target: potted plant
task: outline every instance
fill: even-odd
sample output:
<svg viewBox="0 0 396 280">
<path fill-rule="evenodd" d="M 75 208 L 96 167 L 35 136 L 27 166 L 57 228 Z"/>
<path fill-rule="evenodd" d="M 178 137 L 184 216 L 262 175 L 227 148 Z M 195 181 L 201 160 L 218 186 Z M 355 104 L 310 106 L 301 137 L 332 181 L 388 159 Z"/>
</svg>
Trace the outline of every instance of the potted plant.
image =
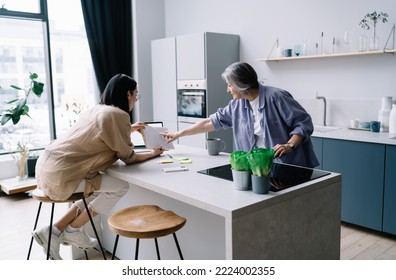
<svg viewBox="0 0 396 280">
<path fill-rule="evenodd" d="M 247 157 L 252 174 L 251 175 L 252 186 L 253 192 L 260 194 L 265 194 L 269 192 L 270 188 L 270 172 L 273 164 L 274 154 L 274 150 L 272 149 L 257 148 L 252 150 L 248 153 Z"/>
<path fill-rule="evenodd" d="M 23 95 L 19 98 L 13 99 L 5 103 L 11 106 L 3 112 L 1 118 L 1 125 L 3 126 L 11 120 L 14 125 L 18 124 L 21 119 L 21 117 L 26 116 L 30 118 L 29 111 L 29 107 L 27 103 L 30 94 L 33 92 L 36 96 L 41 97 L 44 89 L 44 84 L 37 81 L 38 75 L 35 73 L 30 73 L 29 75 L 30 85 L 26 88 L 22 88 L 15 85 L 11 85 L 11 87 L 19 91 L 23 91 Z M 9 152 L 17 166 L 18 170 L 18 175 L 16 176 L 20 179 L 24 179 L 27 178 L 27 161 L 29 156 L 29 152 L 28 139 L 20 139 L 15 143 L 7 143 Z M 3 138 L 4 140 L 3 134 L 0 134 Z"/>
<path fill-rule="evenodd" d="M 234 151 L 230 156 L 230 160 L 233 179 L 234 185 L 236 189 L 241 190 L 250 190 L 251 188 L 251 174 L 248 160 L 247 159 L 247 154 L 249 153 L 242 151 Z"/>
<path fill-rule="evenodd" d="M 361 28 L 368 30 L 369 30 L 371 25 L 373 28 L 373 37 L 370 38 L 369 43 L 369 49 L 372 50 L 377 50 L 379 45 L 379 40 L 376 34 L 376 27 L 377 23 L 382 21 L 384 23 L 388 21 L 387 19 L 388 15 L 388 14 L 384 12 L 379 12 L 378 14 L 375 10 L 374 12 L 366 14 L 359 24 Z"/>
</svg>

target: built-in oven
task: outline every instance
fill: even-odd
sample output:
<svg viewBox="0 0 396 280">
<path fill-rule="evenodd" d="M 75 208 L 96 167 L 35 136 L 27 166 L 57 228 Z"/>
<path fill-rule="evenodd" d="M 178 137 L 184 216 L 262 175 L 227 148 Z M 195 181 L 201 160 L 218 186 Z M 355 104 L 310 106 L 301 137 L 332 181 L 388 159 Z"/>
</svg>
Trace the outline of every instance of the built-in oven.
<svg viewBox="0 0 396 280">
<path fill-rule="evenodd" d="M 178 123 L 178 130 L 182 130 L 188 127 L 207 117 L 207 85 L 206 80 L 179 80 L 177 84 L 177 101 Z M 178 144 L 187 145 L 206 149 L 206 133 L 204 134 L 198 134 L 186 137 L 178 138 Z"/>
<path fill-rule="evenodd" d="M 177 84 L 177 107 L 178 115 L 179 119 L 184 117 L 189 118 L 207 118 L 206 89 L 206 80 L 179 80 Z"/>
</svg>

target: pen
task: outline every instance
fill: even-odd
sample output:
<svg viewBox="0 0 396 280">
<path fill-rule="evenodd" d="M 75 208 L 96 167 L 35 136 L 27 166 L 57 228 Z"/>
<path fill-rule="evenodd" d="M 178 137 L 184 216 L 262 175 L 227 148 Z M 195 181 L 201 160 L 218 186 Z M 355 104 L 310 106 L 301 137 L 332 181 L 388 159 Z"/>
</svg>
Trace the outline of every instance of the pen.
<svg viewBox="0 0 396 280">
<path fill-rule="evenodd" d="M 169 158 L 173 159 L 171 158 L 174 158 L 169 154 L 167 154 Z"/>
</svg>

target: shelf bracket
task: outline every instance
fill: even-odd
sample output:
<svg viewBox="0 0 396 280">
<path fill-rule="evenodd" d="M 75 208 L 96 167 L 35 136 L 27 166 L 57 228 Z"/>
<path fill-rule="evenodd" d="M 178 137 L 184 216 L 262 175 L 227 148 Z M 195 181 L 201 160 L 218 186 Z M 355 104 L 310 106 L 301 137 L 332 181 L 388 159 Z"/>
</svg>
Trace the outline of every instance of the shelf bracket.
<svg viewBox="0 0 396 280">
<path fill-rule="evenodd" d="M 272 53 L 275 47 L 278 48 L 279 46 L 279 39 L 277 38 L 267 57 L 267 60 L 270 59 Z"/>
<path fill-rule="evenodd" d="M 385 45 L 384 48 L 384 53 L 387 49 L 387 46 L 391 37 L 392 37 L 392 48 L 390 49 L 395 49 L 395 24 L 394 24 L 391 30 Z"/>
</svg>

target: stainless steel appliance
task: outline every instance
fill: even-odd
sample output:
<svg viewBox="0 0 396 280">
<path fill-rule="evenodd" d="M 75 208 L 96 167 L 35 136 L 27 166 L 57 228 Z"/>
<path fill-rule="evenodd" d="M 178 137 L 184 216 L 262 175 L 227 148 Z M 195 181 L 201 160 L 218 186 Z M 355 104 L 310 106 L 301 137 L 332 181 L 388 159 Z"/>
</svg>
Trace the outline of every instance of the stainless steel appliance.
<svg viewBox="0 0 396 280">
<path fill-rule="evenodd" d="M 183 80 L 177 82 L 177 109 L 179 122 L 183 117 L 196 118 L 207 118 L 207 110 L 206 101 L 207 103 L 206 94 L 206 80 Z"/>
<path fill-rule="evenodd" d="M 207 99 L 206 80 L 181 80 L 177 82 L 177 98 L 178 126 L 179 130 L 184 129 L 207 117 Z M 179 139 L 179 144 L 191 145 L 202 148 L 206 148 L 205 145 L 206 134 L 199 134 Z"/>
</svg>

